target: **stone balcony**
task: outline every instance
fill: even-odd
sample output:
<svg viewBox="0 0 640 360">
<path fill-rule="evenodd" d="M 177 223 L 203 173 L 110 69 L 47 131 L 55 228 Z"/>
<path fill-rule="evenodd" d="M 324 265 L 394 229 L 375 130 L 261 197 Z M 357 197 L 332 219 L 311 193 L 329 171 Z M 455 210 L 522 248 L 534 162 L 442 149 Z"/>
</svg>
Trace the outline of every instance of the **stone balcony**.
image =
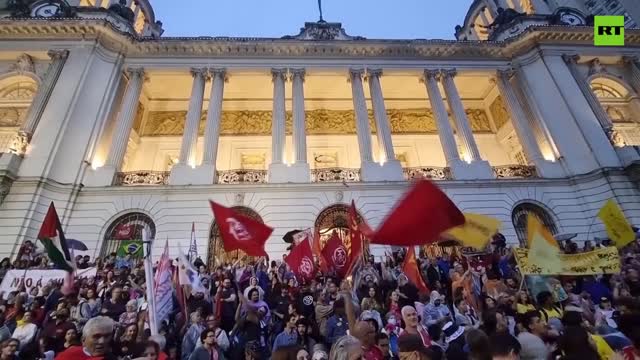
<svg viewBox="0 0 640 360">
<path fill-rule="evenodd" d="M 116 186 L 135 186 L 168 185 L 170 171 L 157 171 L 139 170 L 141 171 L 121 172 L 117 173 L 113 185 Z M 268 183 L 268 170 L 233 169 L 217 171 L 217 184 L 257 184 Z M 350 182 L 361 182 L 360 168 L 342 168 L 329 168 L 311 169 L 311 183 Z M 449 167 L 409 167 L 403 169 L 404 178 L 408 181 L 419 179 L 427 179 L 436 181 L 445 180 L 454 180 Z M 493 171 L 497 180 L 498 179 L 538 178 L 535 166 L 517 165 L 505 165 L 503 166 L 493 166 Z"/>
</svg>

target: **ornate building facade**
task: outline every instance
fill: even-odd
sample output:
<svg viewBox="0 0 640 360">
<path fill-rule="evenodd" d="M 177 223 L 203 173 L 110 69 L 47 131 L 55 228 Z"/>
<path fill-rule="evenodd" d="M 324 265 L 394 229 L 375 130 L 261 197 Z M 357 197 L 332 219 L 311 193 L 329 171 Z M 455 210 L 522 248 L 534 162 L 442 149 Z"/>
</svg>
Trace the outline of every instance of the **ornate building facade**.
<svg viewBox="0 0 640 360">
<path fill-rule="evenodd" d="M 54 1 L 12 2 L 0 19 L 0 254 L 15 255 L 22 241 L 35 239 L 49 203 L 54 200 L 67 236 L 87 243 L 91 256 L 112 252 L 120 224 L 149 229 L 156 240 L 156 257 L 167 238 L 173 255 L 187 247 L 191 225 L 195 221 L 200 255 L 207 254 L 211 264 L 223 256 L 207 200 L 230 206 L 275 228 L 266 250 L 275 258 L 287 251 L 282 237 L 291 230 L 318 226 L 321 235 L 345 231 L 346 205 L 355 200 L 362 218 L 375 228 L 415 178 L 434 179 L 463 210 L 498 217 L 509 242 L 523 241 L 525 214 L 534 213 L 555 233 L 576 233 L 578 241 L 605 235 L 596 213 L 608 198 L 615 198 L 631 222 L 640 223 L 640 153 L 640 30 L 627 29 L 625 47 L 594 47 L 588 11 L 569 0 L 502 0 L 473 0 L 463 25 L 456 28 L 456 40 L 380 40 L 348 35 L 339 23 L 307 22 L 298 34 L 280 38 L 162 37 L 162 28 L 147 0 L 58 2 Z"/>
</svg>

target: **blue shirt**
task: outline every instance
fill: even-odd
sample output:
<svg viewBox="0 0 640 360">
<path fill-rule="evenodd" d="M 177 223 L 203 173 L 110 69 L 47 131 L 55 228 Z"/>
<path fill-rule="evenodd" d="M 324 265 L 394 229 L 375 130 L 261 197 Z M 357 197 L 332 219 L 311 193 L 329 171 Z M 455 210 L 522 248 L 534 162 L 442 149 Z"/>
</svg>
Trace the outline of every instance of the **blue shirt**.
<svg viewBox="0 0 640 360">
<path fill-rule="evenodd" d="M 326 328 L 327 326 L 327 342 L 332 344 L 339 338 L 347 334 L 348 326 L 348 322 L 346 318 L 337 316 L 338 315 L 332 315 L 327 321 Z"/>
<path fill-rule="evenodd" d="M 297 344 L 297 339 L 298 337 L 296 329 L 295 331 L 294 329 L 291 333 L 287 333 L 287 330 L 284 330 L 284 331 L 277 335 L 274 341 L 272 352 L 275 352 L 279 347 L 283 347 Z"/>
</svg>

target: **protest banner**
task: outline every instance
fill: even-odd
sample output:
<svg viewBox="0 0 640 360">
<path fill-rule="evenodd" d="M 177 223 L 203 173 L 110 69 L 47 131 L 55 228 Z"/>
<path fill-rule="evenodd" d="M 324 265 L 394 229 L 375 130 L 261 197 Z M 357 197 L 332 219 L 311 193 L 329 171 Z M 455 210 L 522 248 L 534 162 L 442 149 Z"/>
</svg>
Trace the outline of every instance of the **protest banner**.
<svg viewBox="0 0 640 360">
<path fill-rule="evenodd" d="M 578 276 L 583 275 L 606 274 L 616 274 L 620 272 L 621 265 L 617 247 L 606 247 L 585 253 L 573 254 L 560 254 L 561 269 L 558 271 L 548 267 L 543 263 L 530 263 L 528 254 L 529 250 L 525 248 L 514 248 L 514 254 L 522 275 L 571 275 Z"/>
<path fill-rule="evenodd" d="M 31 270 L 9 270 L 0 284 L 0 290 L 3 294 L 5 300 L 11 291 L 17 291 L 23 283 L 28 293 L 33 287 L 37 287 L 39 289 L 50 282 L 63 283 L 66 272 L 67 271 L 55 269 L 35 269 Z M 85 269 L 80 269 L 76 270 L 75 277 L 79 278 L 92 277 L 96 277 L 96 268 L 89 268 Z"/>
</svg>

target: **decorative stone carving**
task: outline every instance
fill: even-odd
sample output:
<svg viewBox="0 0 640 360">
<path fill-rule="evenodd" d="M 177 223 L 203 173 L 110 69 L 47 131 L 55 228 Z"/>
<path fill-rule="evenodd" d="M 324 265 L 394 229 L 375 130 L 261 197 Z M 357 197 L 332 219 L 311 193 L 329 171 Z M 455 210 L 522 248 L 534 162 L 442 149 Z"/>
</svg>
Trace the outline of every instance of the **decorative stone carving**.
<svg viewBox="0 0 640 360">
<path fill-rule="evenodd" d="M 491 132 L 491 128 L 490 126 L 488 117 L 485 111 L 481 109 L 466 109 L 465 112 L 470 123 L 471 127 L 474 132 Z"/>
<path fill-rule="evenodd" d="M 619 130 L 613 129 L 608 133 L 608 137 L 610 141 L 613 146 L 619 148 L 627 146 L 626 142 L 622 134 Z"/>
<path fill-rule="evenodd" d="M 336 202 L 340 202 L 344 199 L 344 195 L 343 191 L 336 191 L 334 195 L 335 195 L 335 200 Z"/>
<path fill-rule="evenodd" d="M 311 169 L 311 176 L 312 182 L 360 182 L 360 169 L 338 168 L 323 168 L 321 169 Z"/>
<path fill-rule="evenodd" d="M 299 34 L 294 36 L 284 36 L 283 39 L 310 40 L 324 41 L 337 40 L 365 40 L 365 37 L 355 36 L 348 36 L 341 23 L 330 23 L 322 20 L 317 22 L 306 22 L 304 27 L 301 29 Z"/>
<path fill-rule="evenodd" d="M 31 83 L 25 82 L 17 82 L 19 83 L 13 84 L 2 90 L 2 93 L 0 93 L 0 98 L 8 100 L 28 101 L 32 101 L 36 93 L 36 89 Z"/>
<path fill-rule="evenodd" d="M 0 107 L 0 127 L 16 127 L 20 126 L 23 122 L 27 112 L 29 108 L 21 107 Z"/>
<path fill-rule="evenodd" d="M 143 118 L 144 114 L 144 105 L 141 103 L 139 103 L 137 108 L 136 113 L 134 120 L 133 128 L 136 132 L 140 133 Z"/>
<path fill-rule="evenodd" d="M 236 193 L 234 197 L 234 200 L 235 204 L 239 206 L 244 205 L 245 194 L 243 193 Z"/>
<path fill-rule="evenodd" d="M 607 73 L 607 71 L 605 67 L 601 63 L 599 59 L 600 58 L 594 58 L 589 64 L 589 76 L 591 76 L 595 74 L 606 73 Z"/>
<path fill-rule="evenodd" d="M 170 173 L 169 171 L 134 171 L 132 172 L 120 172 L 116 174 L 116 178 L 114 184 L 115 185 L 137 186 L 142 185 L 167 185 Z"/>
<path fill-rule="evenodd" d="M 15 154 L 21 156 L 25 154 L 30 140 L 30 136 L 25 132 L 19 131 L 14 137 L 11 145 L 9 149 L 10 152 Z"/>
<path fill-rule="evenodd" d="M 507 165 L 505 166 L 499 166 L 493 167 L 494 173 L 498 179 L 503 178 L 532 178 L 537 177 L 537 174 L 535 166 L 519 165 Z"/>
<path fill-rule="evenodd" d="M 613 123 L 632 123 L 633 121 L 629 115 L 628 117 L 628 109 L 624 106 L 616 106 L 610 105 L 604 107 L 607 114 Z"/>
<path fill-rule="evenodd" d="M 221 135 L 271 135 L 272 112 L 268 110 L 240 110 L 238 111 L 223 111 L 221 118 Z M 355 118 L 353 110 L 337 110 L 317 109 L 306 111 L 306 131 L 308 135 L 355 134 Z M 401 134 L 430 133 L 436 133 L 435 121 L 431 109 L 387 109 L 387 116 L 390 122 L 392 133 Z M 182 135 L 187 111 L 150 111 L 142 131 L 142 136 L 159 136 Z M 482 109 L 465 109 L 474 131 L 482 132 L 491 131 L 487 115 Z M 292 124 L 292 113 L 287 111 L 285 121 L 286 134 L 291 134 Z M 199 135 L 204 134 L 206 112 L 204 112 L 200 124 Z M 376 133 L 373 125 L 373 114 L 369 110 L 369 119 L 372 126 L 372 132 Z"/>
<path fill-rule="evenodd" d="M 266 157 L 265 153 L 240 153 L 240 164 L 242 169 L 257 169 L 262 170 L 266 168 Z"/>
<path fill-rule="evenodd" d="M 496 128 L 498 130 L 508 122 L 510 118 L 508 111 L 504 102 L 501 96 L 498 96 L 490 106 L 490 110 L 493 117 Z"/>
<path fill-rule="evenodd" d="M 231 184 L 254 183 L 267 183 L 267 170 L 253 170 L 237 169 L 235 170 L 217 171 L 218 184 Z"/>
<path fill-rule="evenodd" d="M 4 201 L 4 200 L 9 193 L 14 180 L 7 176 L 3 176 L 1 177 L 0 178 L 0 204 L 1 206 Z"/>
<path fill-rule="evenodd" d="M 21 55 L 17 58 L 16 63 L 11 66 L 11 70 L 20 74 L 31 73 L 35 73 L 35 65 L 33 60 L 31 56 L 25 53 Z"/>
<path fill-rule="evenodd" d="M 338 154 L 337 152 L 328 153 L 326 152 L 318 153 L 314 152 L 313 157 L 314 168 L 325 168 L 338 167 L 339 163 Z"/>
<path fill-rule="evenodd" d="M 405 179 L 410 180 L 419 179 L 442 180 L 448 180 L 452 179 L 451 170 L 447 167 L 443 168 L 437 167 L 410 167 L 408 168 L 403 168 L 403 172 Z"/>
</svg>

